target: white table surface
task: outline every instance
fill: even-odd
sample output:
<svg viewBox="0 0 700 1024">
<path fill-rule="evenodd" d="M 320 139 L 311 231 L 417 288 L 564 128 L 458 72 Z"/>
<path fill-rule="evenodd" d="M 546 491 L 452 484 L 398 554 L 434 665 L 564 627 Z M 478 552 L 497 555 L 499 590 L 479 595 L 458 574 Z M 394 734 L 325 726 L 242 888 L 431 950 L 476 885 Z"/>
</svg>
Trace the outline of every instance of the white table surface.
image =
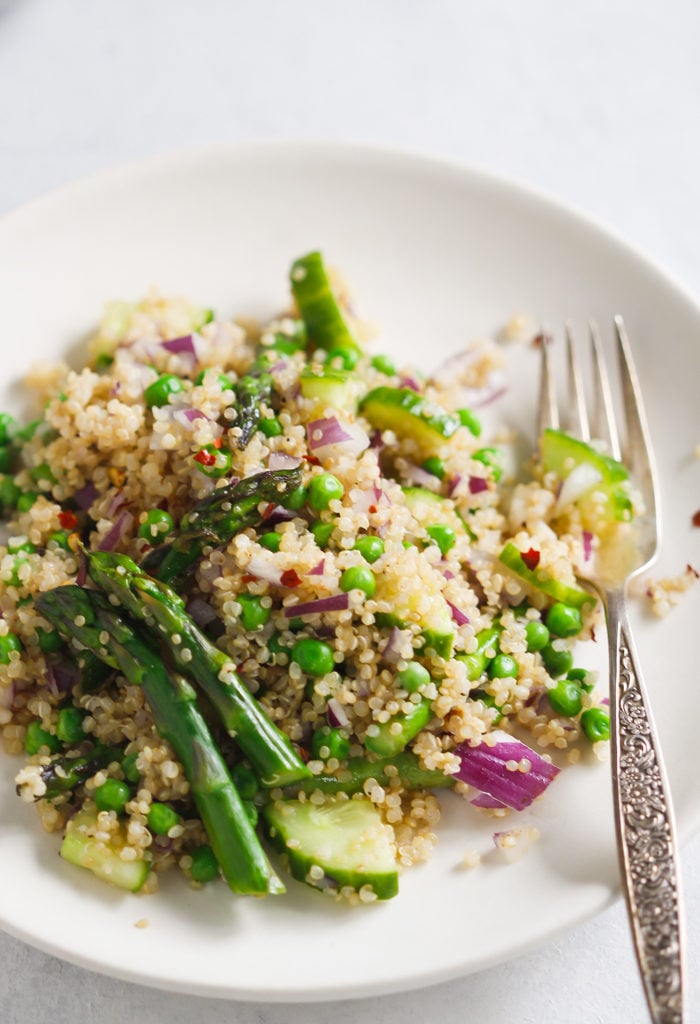
<svg viewBox="0 0 700 1024">
<path fill-rule="evenodd" d="M 556 2 L 552 0 L 352 0 L 118 0 L 0 0 L 0 214 L 76 177 L 131 159 L 177 148 L 223 140 L 287 137 L 328 138 L 391 144 L 466 161 L 536 186 L 596 216 L 663 264 L 690 290 L 700 295 L 700 143 L 698 139 L 700 8 L 694 0 Z M 304 1007 L 220 1002 L 161 993 L 99 976 L 61 962 L 0 933 L 0 1019 L 6 1024 L 67 1024 L 76 1021 L 205 1024 L 215 1021 L 255 1024 L 400 1024 L 429 1022 L 630 1024 L 647 1020 L 621 904 L 522 959 L 449 984 L 404 995 Z M 691 1021 L 700 1022 L 700 837 L 694 838 L 683 853 L 690 939 Z"/>
</svg>

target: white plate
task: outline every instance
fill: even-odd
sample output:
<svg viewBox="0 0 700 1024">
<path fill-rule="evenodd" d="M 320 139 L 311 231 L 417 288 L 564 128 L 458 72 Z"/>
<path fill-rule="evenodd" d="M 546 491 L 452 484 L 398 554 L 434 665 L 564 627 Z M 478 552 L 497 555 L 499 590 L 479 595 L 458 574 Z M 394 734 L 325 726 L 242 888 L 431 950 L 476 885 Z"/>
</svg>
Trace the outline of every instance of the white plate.
<svg viewBox="0 0 700 1024">
<path fill-rule="evenodd" d="M 696 388 L 700 375 L 700 310 L 654 267 L 590 222 L 540 197 L 482 174 L 422 158 L 352 147 L 284 143 L 216 148 L 148 162 L 82 182 L 20 210 L 0 223 L 4 393 L 0 408 L 17 399 L 17 380 L 32 359 L 79 353 L 78 343 L 95 323 L 104 298 L 140 296 L 152 283 L 228 312 L 270 314 L 285 301 L 287 265 L 295 255 L 320 246 L 351 280 L 361 311 L 384 327 L 381 347 L 429 366 L 476 335 L 493 331 L 514 311 L 526 310 L 553 325 L 594 315 L 605 325 L 618 310 L 625 315 L 642 373 L 663 484 L 665 538 L 658 570 L 676 574 L 699 555 L 689 520 L 698 506 L 699 462 L 692 457 L 700 436 Z M 57 858 L 57 839 L 41 833 L 33 811 L 14 797 L 11 779 L 17 763 L 3 759 L 0 772 L 0 857 L 4 878 L 0 924 L 13 934 L 68 960 L 130 980 L 194 993 L 262 1000 L 319 1000 L 403 990 L 447 979 L 513 957 L 603 908 L 618 892 L 607 766 L 594 765 L 568 769 L 531 815 L 543 836 L 527 856 L 512 868 L 489 862 L 472 872 L 458 866 L 468 848 L 488 849 L 493 826 L 453 799 L 440 828 L 440 843 L 431 864 L 405 872 L 399 897 L 386 905 L 351 911 L 291 882 L 287 898 L 259 901 L 230 898 L 222 885 L 193 894 L 179 877 L 168 880 L 157 897 L 139 899 L 109 888 Z M 633 608 L 640 654 L 658 717 L 682 835 L 687 836 L 700 821 L 700 798 L 695 771 L 697 676 L 692 651 L 700 610 L 700 586 L 664 622 L 652 621 Z M 509 408 L 526 426 L 535 400 L 534 356 L 525 350 Z M 133 927 L 146 916 L 150 927 Z"/>
</svg>

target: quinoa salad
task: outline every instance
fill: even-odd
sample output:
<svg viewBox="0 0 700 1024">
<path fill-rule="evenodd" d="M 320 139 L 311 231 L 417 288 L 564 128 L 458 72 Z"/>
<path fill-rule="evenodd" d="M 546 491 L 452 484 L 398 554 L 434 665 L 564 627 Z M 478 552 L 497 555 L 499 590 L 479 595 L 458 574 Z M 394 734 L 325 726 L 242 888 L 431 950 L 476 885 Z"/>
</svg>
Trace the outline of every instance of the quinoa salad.
<svg viewBox="0 0 700 1024">
<path fill-rule="evenodd" d="M 352 306 L 345 285 L 314 251 L 290 267 L 290 306 L 267 324 L 222 319 L 185 301 L 152 295 L 137 303 L 109 303 L 82 370 L 60 364 L 34 368 L 26 381 L 36 400 L 37 418 L 24 426 L 0 416 L 0 501 L 5 526 L 0 556 L 0 725 L 5 753 L 24 758 L 15 778 L 18 796 L 36 807 L 44 830 L 60 834 L 63 859 L 131 892 L 155 892 L 161 872 L 176 868 L 194 888 L 222 879 L 235 894 L 282 894 L 293 879 L 355 905 L 396 896 L 401 871 L 428 858 L 439 836 L 441 790 L 462 797 L 466 848 L 472 816 L 493 816 L 495 845 L 506 854 L 537 834 L 517 817 L 581 759 L 606 747 L 610 726 L 604 694 L 575 658 L 601 619 L 596 597 L 577 578 L 637 513 L 626 470 L 599 449 L 554 430 L 546 431 L 527 466 L 509 465 L 507 435 L 489 434 L 484 414 L 502 388 L 504 353 L 497 341 L 478 342 L 434 370 L 400 365 L 382 353 Z"/>
</svg>

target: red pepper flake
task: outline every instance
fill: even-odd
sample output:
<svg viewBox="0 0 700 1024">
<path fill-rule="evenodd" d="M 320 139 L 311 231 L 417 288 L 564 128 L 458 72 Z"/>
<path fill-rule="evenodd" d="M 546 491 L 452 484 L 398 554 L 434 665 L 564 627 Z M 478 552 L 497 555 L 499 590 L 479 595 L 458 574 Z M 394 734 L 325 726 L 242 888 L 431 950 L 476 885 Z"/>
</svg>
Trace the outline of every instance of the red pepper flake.
<svg viewBox="0 0 700 1024">
<path fill-rule="evenodd" d="M 692 525 L 695 527 L 700 527 L 700 509 L 695 512 L 692 518 Z"/>
<path fill-rule="evenodd" d="M 524 563 L 530 571 L 534 571 L 537 567 L 540 561 L 540 551 L 533 548 L 531 548 L 525 552 L 521 552 L 521 556 Z"/>
<path fill-rule="evenodd" d="M 302 457 L 306 461 L 311 465 L 320 465 L 320 459 L 316 456 L 312 454 L 307 454 Z"/>
<path fill-rule="evenodd" d="M 58 516 L 59 522 L 62 528 L 66 530 L 74 530 L 78 523 L 78 519 L 74 512 L 70 511 L 61 511 Z"/>
<path fill-rule="evenodd" d="M 216 461 L 216 456 L 202 449 L 194 456 L 194 460 L 201 465 L 207 467 L 215 465 Z"/>
<path fill-rule="evenodd" d="M 266 505 L 262 513 L 262 518 L 265 519 L 269 518 L 273 513 L 278 506 L 273 502 Z"/>
<path fill-rule="evenodd" d="M 241 583 L 245 585 L 252 582 L 256 581 L 258 579 L 254 575 L 248 574 L 244 574 L 241 578 Z"/>
<path fill-rule="evenodd" d="M 304 747 L 299 746 L 299 753 L 300 757 L 305 764 L 309 761 L 310 757 L 309 751 Z"/>
<path fill-rule="evenodd" d="M 212 442 L 214 448 L 219 449 L 221 449 L 222 445 L 222 439 L 223 438 L 219 437 Z"/>
<path fill-rule="evenodd" d="M 371 504 L 370 506 L 369 504 L 368 510 L 370 514 L 375 514 L 378 512 L 378 508 L 375 504 Z"/>
<path fill-rule="evenodd" d="M 300 585 L 302 581 L 301 579 L 294 569 L 289 569 L 282 573 L 280 581 L 282 585 L 288 588 L 294 588 Z"/>
</svg>

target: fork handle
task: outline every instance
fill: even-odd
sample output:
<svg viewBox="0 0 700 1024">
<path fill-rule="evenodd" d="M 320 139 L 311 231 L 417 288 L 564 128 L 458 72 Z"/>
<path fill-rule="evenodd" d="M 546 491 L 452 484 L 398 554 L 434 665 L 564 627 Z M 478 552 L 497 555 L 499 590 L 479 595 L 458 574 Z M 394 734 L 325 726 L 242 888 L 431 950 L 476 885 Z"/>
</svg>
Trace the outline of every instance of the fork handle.
<svg viewBox="0 0 700 1024">
<path fill-rule="evenodd" d="M 638 961 L 653 1024 L 683 1024 L 684 940 L 678 855 L 670 793 L 651 711 L 639 668 L 626 610 L 624 589 L 606 593 L 610 664 L 611 744 L 614 809 L 622 880 L 628 907 Z"/>
</svg>

